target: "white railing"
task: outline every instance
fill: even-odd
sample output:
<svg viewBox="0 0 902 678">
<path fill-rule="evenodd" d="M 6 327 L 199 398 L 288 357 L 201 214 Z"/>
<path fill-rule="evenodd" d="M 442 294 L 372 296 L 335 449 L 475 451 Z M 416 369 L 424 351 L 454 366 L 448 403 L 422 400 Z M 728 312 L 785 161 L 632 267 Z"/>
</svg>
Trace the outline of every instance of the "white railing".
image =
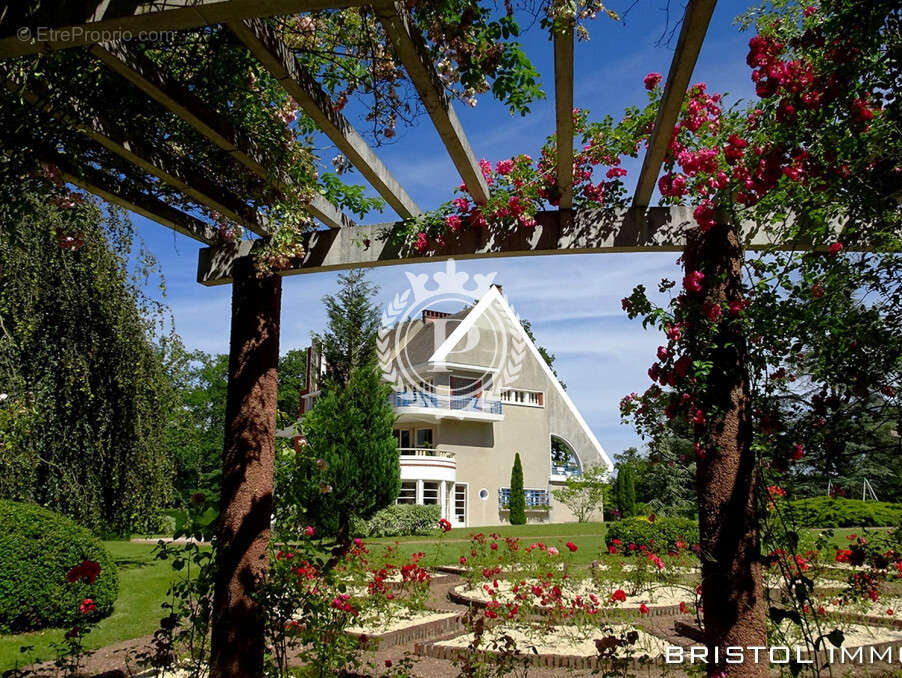
<svg viewBox="0 0 902 678">
<path fill-rule="evenodd" d="M 399 454 L 403 456 L 432 457 L 438 457 L 450 459 L 455 459 L 455 453 L 449 451 L 439 450 L 432 448 L 398 448 Z"/>
</svg>

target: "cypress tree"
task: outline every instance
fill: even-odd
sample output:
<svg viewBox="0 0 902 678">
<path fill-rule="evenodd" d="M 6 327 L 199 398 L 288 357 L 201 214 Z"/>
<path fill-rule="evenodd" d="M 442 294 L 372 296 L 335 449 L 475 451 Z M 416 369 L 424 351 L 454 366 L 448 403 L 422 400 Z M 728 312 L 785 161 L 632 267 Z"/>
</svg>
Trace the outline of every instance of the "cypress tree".
<svg viewBox="0 0 902 678">
<path fill-rule="evenodd" d="M 522 525 L 526 523 L 526 507 L 522 465 L 519 454 L 516 452 L 511 474 L 509 506 L 509 520 L 512 525 Z"/>
<path fill-rule="evenodd" d="M 624 465 L 619 470 L 616 483 L 616 499 L 623 517 L 628 517 L 634 515 L 636 511 L 635 486 L 635 478 L 631 465 Z"/>
</svg>

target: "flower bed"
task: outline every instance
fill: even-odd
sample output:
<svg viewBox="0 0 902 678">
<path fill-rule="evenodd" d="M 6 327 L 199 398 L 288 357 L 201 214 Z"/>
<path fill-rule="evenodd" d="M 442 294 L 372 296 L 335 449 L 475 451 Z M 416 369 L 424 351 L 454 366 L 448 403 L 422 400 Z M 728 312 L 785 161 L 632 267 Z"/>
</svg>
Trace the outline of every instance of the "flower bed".
<svg viewBox="0 0 902 678">
<path fill-rule="evenodd" d="M 518 599 L 518 595 L 525 587 L 535 599 L 534 610 L 540 613 L 561 607 L 572 608 L 577 600 L 586 601 L 594 606 L 602 618 L 617 615 L 618 611 L 627 611 L 631 614 L 645 614 L 652 615 L 688 613 L 694 604 L 695 592 L 690 587 L 668 586 L 656 586 L 627 597 L 623 589 L 629 584 L 613 584 L 601 590 L 591 579 L 570 580 L 568 587 L 560 590 L 560 596 L 554 593 L 554 588 L 541 581 L 514 582 L 507 580 L 497 580 L 497 588 L 494 583 L 471 589 L 466 585 L 457 586 L 449 592 L 451 599 L 461 604 L 472 604 L 483 608 L 495 603 L 512 606 Z"/>
</svg>

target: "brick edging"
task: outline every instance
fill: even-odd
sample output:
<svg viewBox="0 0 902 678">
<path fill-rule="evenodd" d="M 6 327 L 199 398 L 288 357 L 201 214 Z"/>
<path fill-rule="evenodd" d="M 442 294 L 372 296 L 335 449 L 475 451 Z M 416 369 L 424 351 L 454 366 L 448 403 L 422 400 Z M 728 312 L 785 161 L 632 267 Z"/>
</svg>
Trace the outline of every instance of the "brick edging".
<svg viewBox="0 0 902 678">
<path fill-rule="evenodd" d="M 603 659 L 595 655 L 590 656 L 578 655 L 550 654 L 542 654 L 536 655 L 523 653 L 519 655 L 526 661 L 530 667 L 584 669 L 600 669 L 617 667 L 628 667 L 631 671 L 643 668 L 649 669 L 654 666 L 664 666 L 663 659 L 659 658 L 643 661 L 634 658 L 624 659 Z M 443 639 L 438 639 L 423 643 L 416 643 L 415 652 L 418 656 L 435 658 L 450 661 L 461 658 L 474 652 L 467 647 L 454 647 L 438 645 Z M 480 649 L 475 652 L 484 656 L 492 654 L 499 654 L 488 650 Z"/>
<path fill-rule="evenodd" d="M 452 617 L 448 617 L 389 631 L 379 634 L 370 634 L 351 632 L 347 632 L 347 634 L 358 639 L 365 635 L 369 642 L 378 643 L 379 650 L 401 645 L 431 639 L 454 632 L 455 636 L 463 628 L 462 613 Z M 448 613 L 436 610 L 435 613 Z"/>
</svg>

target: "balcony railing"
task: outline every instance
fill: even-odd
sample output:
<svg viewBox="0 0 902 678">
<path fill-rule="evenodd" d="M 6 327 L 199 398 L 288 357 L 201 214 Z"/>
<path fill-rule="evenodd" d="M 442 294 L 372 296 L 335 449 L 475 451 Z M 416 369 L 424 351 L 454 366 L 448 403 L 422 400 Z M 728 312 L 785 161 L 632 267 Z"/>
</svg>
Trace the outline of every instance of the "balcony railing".
<svg viewBox="0 0 902 678">
<path fill-rule="evenodd" d="M 403 456 L 432 457 L 438 457 L 450 459 L 455 459 L 455 453 L 449 451 L 439 450 L 432 448 L 398 448 L 399 454 Z"/>
<path fill-rule="evenodd" d="M 391 393 L 390 400 L 393 407 L 414 407 L 460 411 L 465 412 L 477 412 L 489 414 L 502 414 L 502 404 L 500 400 L 488 399 L 484 397 L 445 395 L 422 391 L 403 391 Z"/>
</svg>

